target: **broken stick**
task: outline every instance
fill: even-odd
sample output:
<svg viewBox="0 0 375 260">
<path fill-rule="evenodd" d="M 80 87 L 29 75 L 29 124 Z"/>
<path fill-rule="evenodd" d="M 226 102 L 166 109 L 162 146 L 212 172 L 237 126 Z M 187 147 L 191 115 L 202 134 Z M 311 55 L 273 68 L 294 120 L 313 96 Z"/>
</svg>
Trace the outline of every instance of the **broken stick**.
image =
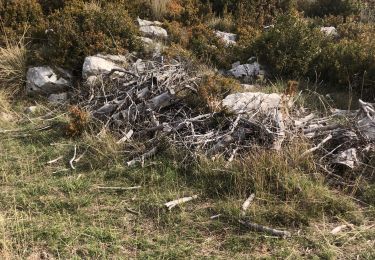
<svg viewBox="0 0 375 260">
<path fill-rule="evenodd" d="M 255 194 L 251 194 L 248 198 L 243 204 L 242 207 L 241 216 L 245 216 L 246 214 L 246 212 L 250 205 L 254 199 L 255 198 Z"/>
<path fill-rule="evenodd" d="M 112 187 L 98 186 L 97 189 L 102 190 L 108 190 L 119 191 L 123 191 L 134 190 L 142 188 L 140 187 L 142 186 L 126 187 Z"/>
<path fill-rule="evenodd" d="M 73 170 L 75 170 L 76 169 L 73 164 L 73 163 L 76 158 L 77 151 L 77 147 L 75 144 L 74 149 L 74 154 L 72 158 L 69 162 L 70 165 Z"/>
<path fill-rule="evenodd" d="M 198 198 L 198 195 L 193 195 L 195 196 L 187 197 L 186 197 L 179 199 L 168 202 L 164 204 L 168 209 L 169 210 L 173 209 L 175 207 L 180 204 L 183 204 L 184 203 Z"/>
<path fill-rule="evenodd" d="M 279 230 L 264 226 L 254 223 L 246 221 L 240 220 L 239 219 L 239 223 L 255 231 L 261 232 L 265 232 L 270 234 L 273 235 L 281 237 L 290 237 L 291 235 L 291 233 L 287 231 L 285 231 Z"/>
<path fill-rule="evenodd" d="M 140 157 L 139 157 L 127 162 L 127 163 L 128 166 L 132 166 L 136 164 L 138 162 L 139 162 L 143 163 L 145 159 L 147 159 L 151 157 L 156 154 L 157 150 L 157 147 L 152 148 L 149 152 L 148 152 L 144 154 Z"/>
</svg>

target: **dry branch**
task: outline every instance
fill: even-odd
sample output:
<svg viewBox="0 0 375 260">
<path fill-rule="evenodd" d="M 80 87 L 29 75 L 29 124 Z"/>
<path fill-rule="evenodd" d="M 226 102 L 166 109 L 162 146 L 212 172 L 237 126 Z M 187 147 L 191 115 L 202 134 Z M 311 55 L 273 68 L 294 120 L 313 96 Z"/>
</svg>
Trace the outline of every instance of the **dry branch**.
<svg viewBox="0 0 375 260">
<path fill-rule="evenodd" d="M 76 169 L 73 164 L 74 160 L 76 159 L 77 151 L 77 147 L 75 144 L 74 148 L 74 152 L 73 156 L 69 162 L 71 168 L 74 170 Z"/>
<path fill-rule="evenodd" d="M 195 196 L 181 198 L 176 200 L 171 201 L 164 204 L 168 209 L 169 210 L 170 210 L 177 206 L 178 205 L 182 204 L 187 202 L 198 198 L 198 195 L 193 195 Z"/>
<path fill-rule="evenodd" d="M 259 232 L 265 232 L 275 236 L 284 237 L 290 237 L 291 235 L 291 233 L 287 231 L 285 231 L 279 230 L 264 226 L 254 223 L 246 221 L 240 220 L 238 222 L 252 230 Z"/>
<path fill-rule="evenodd" d="M 125 191 L 136 190 L 142 188 L 141 186 L 127 187 L 109 187 L 103 186 L 99 186 L 96 188 L 100 190 L 104 190 L 121 191 Z"/>
</svg>

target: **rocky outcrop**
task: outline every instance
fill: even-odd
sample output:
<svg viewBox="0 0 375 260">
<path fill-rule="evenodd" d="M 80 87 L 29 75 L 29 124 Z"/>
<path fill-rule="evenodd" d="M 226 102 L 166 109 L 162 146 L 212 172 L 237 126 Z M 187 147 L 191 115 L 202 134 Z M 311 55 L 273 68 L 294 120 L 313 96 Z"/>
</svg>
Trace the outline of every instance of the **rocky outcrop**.
<svg viewBox="0 0 375 260">
<path fill-rule="evenodd" d="M 223 41 L 226 46 L 228 46 L 235 45 L 236 43 L 237 35 L 232 33 L 225 32 L 219 31 L 215 31 L 215 35 Z"/>
<path fill-rule="evenodd" d="M 26 90 L 28 94 L 35 94 L 33 93 L 42 94 L 47 94 L 58 93 L 64 91 L 70 87 L 71 87 L 71 75 L 65 71 L 61 69 L 57 69 L 53 70 L 50 66 L 45 66 L 43 67 L 37 67 L 29 68 L 27 72 L 26 81 L 27 79 L 26 86 Z"/>
<path fill-rule="evenodd" d="M 166 38 L 168 37 L 168 35 L 167 31 L 163 28 L 161 27 L 162 23 L 155 21 L 149 21 L 138 18 L 137 20 L 139 25 L 139 29 L 142 34 L 147 37 Z"/>
</svg>

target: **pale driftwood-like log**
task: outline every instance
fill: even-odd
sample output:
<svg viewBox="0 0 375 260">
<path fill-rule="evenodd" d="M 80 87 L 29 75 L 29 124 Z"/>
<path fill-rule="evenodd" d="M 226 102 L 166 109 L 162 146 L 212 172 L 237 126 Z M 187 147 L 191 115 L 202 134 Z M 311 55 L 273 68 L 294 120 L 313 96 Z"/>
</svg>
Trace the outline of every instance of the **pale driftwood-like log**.
<svg viewBox="0 0 375 260">
<path fill-rule="evenodd" d="M 168 209 L 169 210 L 171 210 L 178 205 L 182 204 L 187 202 L 198 198 L 198 195 L 193 195 L 195 196 L 181 198 L 176 200 L 171 201 L 164 204 Z"/>
<path fill-rule="evenodd" d="M 121 138 L 118 142 L 117 140 L 116 144 L 121 144 L 130 140 L 131 137 L 133 136 L 134 132 L 132 129 L 128 131 L 123 138 Z"/>
<path fill-rule="evenodd" d="M 128 167 L 129 166 L 132 166 L 139 162 L 143 164 L 144 160 L 149 158 L 156 154 L 157 152 L 157 147 L 153 148 L 151 150 L 139 157 L 127 162 Z"/>
<path fill-rule="evenodd" d="M 330 134 L 316 146 L 308 150 L 301 154 L 301 157 L 303 157 L 314 152 L 319 149 L 327 142 L 333 138 L 334 137 Z"/>
<path fill-rule="evenodd" d="M 71 168 L 74 170 L 76 169 L 74 165 L 73 164 L 74 160 L 76 159 L 77 151 L 77 147 L 75 144 L 74 148 L 74 152 L 73 156 L 69 162 Z"/>
<path fill-rule="evenodd" d="M 242 217 L 246 215 L 246 212 L 249 207 L 253 201 L 255 197 L 255 194 L 251 194 L 246 200 L 243 204 L 242 206 L 241 215 Z"/>
<path fill-rule="evenodd" d="M 334 124 L 332 125 L 318 127 L 307 129 L 306 128 L 303 132 L 305 135 L 308 134 L 316 132 L 321 132 L 333 130 L 338 129 L 342 126 L 338 124 Z"/>
<path fill-rule="evenodd" d="M 142 187 L 142 186 L 126 187 L 112 187 L 102 186 L 98 186 L 97 189 L 102 190 L 119 191 L 127 191 L 141 189 Z"/>
<path fill-rule="evenodd" d="M 285 231 L 279 230 L 264 226 L 254 223 L 247 221 L 239 220 L 239 223 L 249 228 L 254 231 L 268 233 L 275 236 L 284 237 L 291 237 L 291 233 L 287 231 Z"/>
</svg>

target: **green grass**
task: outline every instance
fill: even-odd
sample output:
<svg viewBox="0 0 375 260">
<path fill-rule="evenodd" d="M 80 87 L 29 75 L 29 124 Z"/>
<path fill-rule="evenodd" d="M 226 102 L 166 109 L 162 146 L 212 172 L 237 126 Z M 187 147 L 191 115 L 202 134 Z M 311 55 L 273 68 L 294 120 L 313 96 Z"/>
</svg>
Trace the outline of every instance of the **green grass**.
<svg viewBox="0 0 375 260">
<path fill-rule="evenodd" d="M 100 137 L 88 134 L 75 139 L 66 137 L 61 126 L 66 119 L 62 117 L 55 122 L 56 126 L 47 131 L 33 132 L 26 136 L 16 133 L 1 134 L 0 149 L 0 253 L 1 259 L 23 259 L 48 255 L 56 258 L 69 259 L 124 259 L 128 258 L 151 259 L 195 259 L 199 258 L 218 259 L 276 259 L 336 259 L 353 259 L 359 255 L 361 259 L 371 259 L 374 255 L 374 206 L 360 206 L 343 191 L 335 189 L 327 184 L 326 177 L 315 168 L 311 158 L 299 158 L 300 150 L 307 148 L 303 144 L 291 145 L 282 153 L 257 150 L 228 166 L 225 161 L 212 161 L 202 158 L 197 162 L 192 162 L 181 165 L 181 156 L 171 148 L 146 163 L 144 167 L 125 167 L 129 148 L 113 144 L 116 139 L 107 134 Z M 291 231 L 294 235 L 286 240 L 264 234 L 250 231 L 238 224 L 240 208 L 247 195 L 256 192 L 256 199 L 249 209 L 247 219 L 268 226 Z M 20 122 L 11 124 L 1 123 L 1 129 L 30 128 L 46 123 L 39 119 L 26 120 L 20 113 Z M 170 213 L 162 206 L 167 201 L 198 193 L 199 198 L 174 209 Z M 125 187 L 142 185 L 140 190 L 126 191 L 99 191 L 96 186 L 118 186 Z M 346 222 L 354 224 L 353 229 L 346 230 L 336 236 L 330 234 L 331 229 Z M 74 145 L 77 145 L 78 156 L 84 153 L 75 170 L 70 169 L 69 162 L 73 155 Z M 45 163 L 61 156 L 61 160 L 49 166 Z M 215 214 L 222 214 L 218 219 L 209 220 Z M 138 213 L 130 213 L 129 209 Z"/>
</svg>

